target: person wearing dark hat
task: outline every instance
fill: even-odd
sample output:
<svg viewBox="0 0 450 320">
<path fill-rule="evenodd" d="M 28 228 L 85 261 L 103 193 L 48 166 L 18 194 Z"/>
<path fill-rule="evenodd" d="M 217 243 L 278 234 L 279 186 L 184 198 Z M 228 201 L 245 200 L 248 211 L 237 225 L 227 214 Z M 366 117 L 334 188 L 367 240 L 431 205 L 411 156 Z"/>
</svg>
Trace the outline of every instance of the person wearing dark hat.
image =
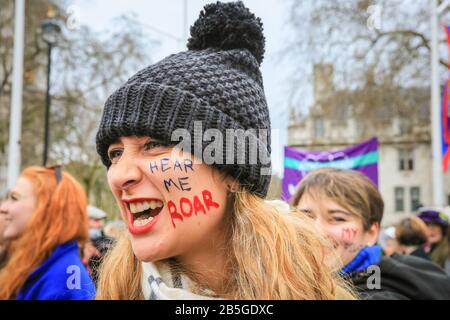
<svg viewBox="0 0 450 320">
<path fill-rule="evenodd" d="M 264 201 L 270 181 L 270 121 L 259 67 L 263 60 L 265 40 L 261 21 L 240 2 L 218 3 L 206 5 L 192 28 L 187 51 L 174 54 L 138 72 L 112 94 L 107 100 L 96 137 L 97 149 L 107 169 L 108 182 L 128 229 L 103 263 L 99 278 L 97 299 L 322 299 L 353 298 L 351 294 L 322 262 L 321 240 L 310 221 L 275 203 Z"/>
<path fill-rule="evenodd" d="M 450 256 L 449 245 L 446 237 L 448 226 L 448 219 L 445 214 L 436 209 L 430 208 L 424 208 L 419 212 L 418 217 L 427 224 L 428 234 L 428 238 L 427 243 L 425 246 L 425 250 L 434 262 L 441 267 L 445 269 L 446 263 Z"/>
</svg>

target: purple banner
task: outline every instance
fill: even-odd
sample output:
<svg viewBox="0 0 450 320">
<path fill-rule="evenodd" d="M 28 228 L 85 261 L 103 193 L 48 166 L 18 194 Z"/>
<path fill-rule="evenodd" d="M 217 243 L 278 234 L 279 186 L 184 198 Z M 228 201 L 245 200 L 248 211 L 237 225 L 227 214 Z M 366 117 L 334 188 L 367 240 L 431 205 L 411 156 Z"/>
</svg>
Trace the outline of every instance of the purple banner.
<svg viewBox="0 0 450 320">
<path fill-rule="evenodd" d="M 300 150 L 289 147 L 285 147 L 284 171 L 283 184 L 282 182 L 283 199 L 289 200 L 293 194 L 299 182 L 308 172 L 325 167 L 330 167 L 355 170 L 363 173 L 367 176 L 378 186 L 378 161 L 379 157 L 378 148 L 378 141 L 376 137 L 372 139 L 350 147 L 337 150 L 327 151 L 310 151 Z"/>
</svg>

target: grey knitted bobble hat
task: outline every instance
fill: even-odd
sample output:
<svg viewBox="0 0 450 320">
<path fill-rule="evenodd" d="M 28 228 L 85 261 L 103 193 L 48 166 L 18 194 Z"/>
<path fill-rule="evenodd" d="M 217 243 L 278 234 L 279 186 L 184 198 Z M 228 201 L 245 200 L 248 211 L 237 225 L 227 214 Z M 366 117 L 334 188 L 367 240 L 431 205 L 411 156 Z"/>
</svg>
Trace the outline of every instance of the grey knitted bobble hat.
<svg viewBox="0 0 450 320">
<path fill-rule="evenodd" d="M 262 77 L 259 67 L 263 59 L 265 40 L 261 21 L 240 2 L 226 3 L 219 2 L 205 6 L 198 19 L 191 28 L 191 36 L 187 45 L 189 50 L 168 56 L 159 62 L 140 71 L 133 76 L 107 99 L 96 138 L 97 151 L 107 169 L 111 164 L 107 152 L 109 146 L 121 137 L 132 136 L 148 136 L 170 145 L 176 145 L 179 141 L 172 140 L 172 133 L 178 129 L 185 129 L 193 136 L 198 133 L 199 123 L 201 128 L 200 137 L 207 129 L 215 129 L 223 135 L 224 141 L 214 138 L 214 144 L 223 143 L 223 155 L 214 154 L 217 161 L 210 164 L 235 178 L 248 190 L 262 197 L 266 196 L 270 180 L 270 119 L 264 92 Z M 228 132 L 245 132 L 247 138 L 243 148 L 238 139 L 226 139 Z M 212 141 L 202 138 L 199 144 L 203 152 Z M 191 151 L 197 148 L 195 139 L 191 139 Z"/>
</svg>

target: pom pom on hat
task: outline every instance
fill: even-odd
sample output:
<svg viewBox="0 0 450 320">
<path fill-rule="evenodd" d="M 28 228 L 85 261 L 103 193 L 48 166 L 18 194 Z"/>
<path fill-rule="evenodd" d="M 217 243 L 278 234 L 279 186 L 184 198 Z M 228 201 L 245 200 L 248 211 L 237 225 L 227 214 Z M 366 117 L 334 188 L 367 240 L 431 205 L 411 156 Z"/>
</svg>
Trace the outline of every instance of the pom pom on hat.
<svg viewBox="0 0 450 320">
<path fill-rule="evenodd" d="M 260 65 L 263 60 L 265 49 L 265 38 L 263 34 L 263 26 L 261 20 L 252 13 L 244 5 L 241 1 L 237 2 L 223 3 L 219 2 L 206 5 L 200 15 L 198 19 L 190 29 L 191 37 L 188 41 L 187 47 L 191 50 L 200 50 L 208 48 L 215 48 L 224 50 L 235 49 L 248 49 L 256 59 Z"/>
</svg>

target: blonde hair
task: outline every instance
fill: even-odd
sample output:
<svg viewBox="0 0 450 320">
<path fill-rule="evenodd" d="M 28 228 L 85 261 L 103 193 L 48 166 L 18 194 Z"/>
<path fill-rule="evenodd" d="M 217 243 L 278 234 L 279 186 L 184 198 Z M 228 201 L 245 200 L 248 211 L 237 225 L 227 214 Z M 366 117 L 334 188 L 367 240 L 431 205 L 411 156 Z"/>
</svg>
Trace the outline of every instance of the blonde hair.
<svg viewBox="0 0 450 320">
<path fill-rule="evenodd" d="M 11 299 L 16 297 L 31 272 L 37 268 L 51 253 L 55 247 L 71 240 L 86 241 L 88 237 L 87 200 L 85 192 L 79 183 L 68 173 L 62 172 L 61 181 L 57 183 L 54 170 L 41 167 L 28 167 L 21 173 L 21 177 L 25 177 L 32 183 L 37 200 L 36 207 L 28 224 L 25 232 L 19 239 L 11 241 L 8 248 L 10 255 L 6 264 L 0 273 L 0 300 Z"/>
<path fill-rule="evenodd" d="M 225 248 L 229 254 L 222 290 L 216 291 L 217 297 L 230 299 L 355 299 L 354 295 L 349 287 L 324 264 L 325 244 L 319 237 L 311 219 L 294 211 L 284 212 L 278 207 L 239 187 L 231 201 L 231 207 L 226 217 L 228 229 L 229 247 Z M 124 235 L 119 241 L 117 245 L 108 255 L 102 265 L 98 284 L 97 299 L 143 299 L 140 281 L 142 272 L 140 263 L 133 253 L 128 235 Z"/>
<path fill-rule="evenodd" d="M 380 223 L 383 217 L 384 203 L 381 194 L 371 180 L 361 173 L 353 170 L 345 170 L 333 168 L 321 168 L 307 174 L 305 178 L 301 180 L 291 200 L 292 206 L 296 207 L 305 193 L 315 196 L 320 195 L 332 199 L 340 205 L 358 216 L 363 220 L 364 229 L 367 230 L 375 223 Z"/>
<path fill-rule="evenodd" d="M 121 220 L 117 220 L 115 221 L 111 221 L 106 224 L 104 228 L 104 231 L 105 235 L 114 239 L 118 239 L 126 230 L 126 224 Z"/>
</svg>

